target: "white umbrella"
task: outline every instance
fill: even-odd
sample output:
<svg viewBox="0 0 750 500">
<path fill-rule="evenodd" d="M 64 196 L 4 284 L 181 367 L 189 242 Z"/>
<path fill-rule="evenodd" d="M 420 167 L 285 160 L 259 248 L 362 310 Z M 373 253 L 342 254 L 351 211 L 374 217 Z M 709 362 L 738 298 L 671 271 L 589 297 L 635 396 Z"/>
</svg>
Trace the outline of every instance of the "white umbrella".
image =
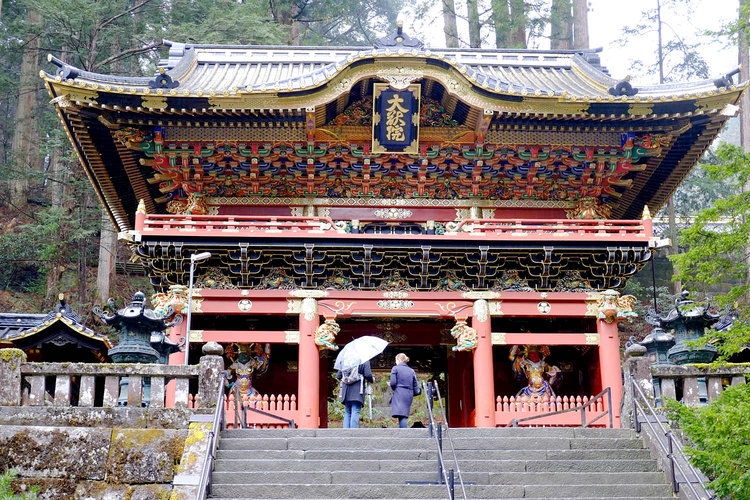
<svg viewBox="0 0 750 500">
<path fill-rule="evenodd" d="M 334 366 L 335 370 L 347 370 L 356 367 L 383 352 L 388 342 L 380 338 L 373 336 L 364 336 L 353 340 L 344 346 L 337 356 Z"/>
</svg>

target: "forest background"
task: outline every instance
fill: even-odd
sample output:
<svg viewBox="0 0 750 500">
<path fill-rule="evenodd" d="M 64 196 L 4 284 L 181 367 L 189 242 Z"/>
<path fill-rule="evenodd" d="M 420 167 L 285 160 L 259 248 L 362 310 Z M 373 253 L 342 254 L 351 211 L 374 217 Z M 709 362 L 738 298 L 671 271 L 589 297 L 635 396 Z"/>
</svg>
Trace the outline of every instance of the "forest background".
<svg viewBox="0 0 750 500">
<path fill-rule="evenodd" d="M 116 235 L 75 155 L 39 77 L 41 68 L 50 70 L 47 53 L 87 71 L 138 76 L 155 74 L 160 57 L 166 55 L 163 38 L 180 42 L 282 45 L 369 45 L 394 29 L 399 13 L 404 12 L 407 32 L 435 47 L 589 49 L 591 29 L 611 32 L 624 49 L 612 61 L 613 78 L 630 75 L 635 82 L 677 82 L 716 77 L 732 71 L 735 61 L 742 62 L 741 83 L 750 79 L 747 40 L 750 29 L 750 0 L 635 0 L 627 3 L 608 0 L 429 0 L 289 0 L 0 0 L 0 312 L 48 312 L 62 291 L 73 308 L 92 325 L 91 308 L 111 296 L 122 302 L 136 290 L 153 291 L 139 264 L 131 263 L 128 248 L 118 245 Z M 658 231 L 673 241 L 625 290 L 638 296 L 640 318 L 657 302 L 661 313 L 674 306 L 673 298 L 684 285 L 694 290 L 697 298 L 733 308 L 739 316 L 734 328 L 722 338 L 712 334 L 725 360 L 750 344 L 750 131 L 750 111 L 733 120 L 722 136 L 737 145 L 711 149 L 656 217 Z M 681 420 L 691 439 L 702 449 L 695 455 L 720 494 L 750 499 L 750 443 L 736 437 L 750 434 L 750 385 L 727 390 L 728 396 L 702 412 L 682 408 Z M 642 338 L 651 328 L 641 319 L 623 329 L 622 336 Z M 619 34 L 610 27 L 626 14 L 634 17 Z M 606 10 L 612 17 L 598 16 L 592 26 L 590 14 Z M 734 61 L 716 56 L 727 51 L 738 56 Z M 740 108 L 750 110 L 750 98 L 745 95 Z"/>
<path fill-rule="evenodd" d="M 589 31 L 606 29 L 607 19 L 600 10 L 610 8 L 612 15 L 622 15 L 606 0 L 422 0 L 407 3 L 399 0 L 0 0 L 0 312 L 46 312 L 52 308 L 60 291 L 83 317 L 90 319 L 91 305 L 104 302 L 108 297 L 129 298 L 136 289 L 153 292 L 139 265 L 131 263 L 128 248 L 117 243 L 115 230 L 103 210 L 70 145 L 39 76 L 40 69 L 50 70 L 47 53 L 88 71 L 133 75 L 154 75 L 160 57 L 166 54 L 162 39 L 199 43 L 334 45 L 372 45 L 373 41 L 393 30 L 400 12 L 410 33 L 436 47 L 589 49 Z M 738 46 L 738 7 L 713 10 L 731 13 L 697 27 L 686 21 L 704 4 L 696 0 L 643 0 L 630 4 L 629 13 L 635 20 L 616 36 L 629 57 L 618 57 L 614 67 L 620 72 L 626 71 L 636 81 L 665 82 L 714 77 L 731 70 L 725 58 L 711 64 L 704 58 L 708 48 Z M 728 194 L 727 185 L 699 165 L 658 217 L 669 222 L 656 226 L 677 243 L 680 231 L 697 213 Z M 639 297 L 644 313 L 655 289 L 665 309 L 682 283 L 672 283 L 672 266 L 666 254 L 678 252 L 677 245 L 655 259 L 655 273 L 648 267 L 627 289 Z M 642 337 L 650 327 L 639 321 L 623 333 Z M 708 294 L 726 289 L 726 283 L 706 285 L 690 283 Z M 738 120 L 725 135 L 739 142 Z M 719 160 L 709 152 L 707 165 Z M 633 12 L 635 4 L 643 7 L 643 12 Z M 594 28 L 591 14 L 598 12 Z M 430 27 L 443 25 L 442 31 Z"/>
</svg>

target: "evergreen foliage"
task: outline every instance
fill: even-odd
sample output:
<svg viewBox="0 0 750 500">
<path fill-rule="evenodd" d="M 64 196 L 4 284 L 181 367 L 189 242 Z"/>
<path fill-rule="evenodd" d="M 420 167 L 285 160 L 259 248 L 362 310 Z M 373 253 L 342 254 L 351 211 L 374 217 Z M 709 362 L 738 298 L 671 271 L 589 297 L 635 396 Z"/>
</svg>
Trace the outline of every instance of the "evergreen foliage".
<svg viewBox="0 0 750 500">
<path fill-rule="evenodd" d="M 0 477 L 0 500 L 37 500 L 37 489 L 33 487 L 30 492 L 26 493 L 16 494 L 13 493 L 11 484 L 16 475 L 12 470 L 1 472 Z"/>
<path fill-rule="evenodd" d="M 685 433 L 689 436 L 692 446 L 684 448 L 692 462 L 711 479 L 710 487 L 719 497 L 738 500 L 750 498 L 750 421 L 747 417 L 750 412 L 750 384 L 744 384 L 739 386 L 729 387 L 719 397 L 706 407 L 698 408 L 690 408 L 674 401 L 667 402 L 671 416 L 678 422 Z"/>
</svg>

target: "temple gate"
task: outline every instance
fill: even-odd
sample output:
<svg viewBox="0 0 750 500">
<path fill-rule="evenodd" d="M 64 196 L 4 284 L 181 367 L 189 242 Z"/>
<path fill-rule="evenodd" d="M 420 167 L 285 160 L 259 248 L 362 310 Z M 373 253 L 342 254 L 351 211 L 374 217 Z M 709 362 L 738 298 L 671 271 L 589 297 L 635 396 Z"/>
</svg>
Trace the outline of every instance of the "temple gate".
<svg viewBox="0 0 750 500">
<path fill-rule="evenodd" d="M 617 321 L 632 319 L 632 301 L 617 293 L 663 243 L 653 236 L 649 209 L 658 211 L 733 113 L 744 87 L 727 80 L 636 88 L 608 76 L 595 51 L 559 51 L 428 49 L 399 30 L 371 47 L 229 47 L 169 43 L 169 54 L 153 79 L 90 74 L 50 56 L 58 72 L 42 74 L 61 119 L 96 190 L 121 235 L 146 268 L 161 301 L 186 309 L 192 254 L 211 252 L 207 261 L 196 265 L 190 333 L 185 322 L 171 330 L 172 341 L 188 336 L 193 350 L 209 340 L 221 343 L 245 391 L 284 401 L 279 412 L 291 412 L 301 427 L 326 426 L 327 354 L 359 332 L 389 336 L 392 345 L 432 346 L 445 352 L 448 407 L 453 425 L 506 426 L 520 415 L 573 406 L 608 389 L 618 426 L 621 383 Z M 377 330 L 377 324 L 424 321 L 407 334 Z M 555 416 L 544 425 L 573 425 L 567 417 Z M 184 353 L 176 353 L 169 362 L 184 363 Z M 603 412 L 603 395 L 590 412 Z"/>
</svg>

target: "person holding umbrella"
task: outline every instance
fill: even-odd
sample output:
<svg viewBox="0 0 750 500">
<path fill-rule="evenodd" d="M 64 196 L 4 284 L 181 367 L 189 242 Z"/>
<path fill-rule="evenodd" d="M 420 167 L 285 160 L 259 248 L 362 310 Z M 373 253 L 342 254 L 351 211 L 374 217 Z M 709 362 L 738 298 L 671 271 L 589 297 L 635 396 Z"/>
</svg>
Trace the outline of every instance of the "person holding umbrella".
<svg viewBox="0 0 750 500">
<path fill-rule="evenodd" d="M 337 377 L 341 382 L 340 391 L 341 399 L 344 404 L 345 408 L 343 423 L 343 428 L 359 428 L 359 423 L 360 413 L 365 401 L 365 384 L 374 382 L 369 360 L 357 366 L 346 370 L 342 370 L 337 373 Z"/>
<path fill-rule="evenodd" d="M 406 428 L 411 405 L 414 397 L 421 394 L 421 389 L 418 382 L 415 371 L 407 365 L 409 358 L 403 353 L 398 353 L 395 358 L 396 364 L 392 369 L 390 379 L 390 386 L 393 390 L 393 395 L 390 402 L 392 409 L 392 417 L 398 419 L 399 428 Z"/>
<path fill-rule="evenodd" d="M 389 342 L 374 336 L 363 336 L 348 343 L 340 352 L 333 367 L 338 370 L 337 377 L 341 381 L 340 396 L 345 408 L 345 413 L 343 423 L 343 428 L 358 428 L 360 413 L 365 400 L 366 384 L 374 382 L 369 360 L 382 352 Z"/>
</svg>

